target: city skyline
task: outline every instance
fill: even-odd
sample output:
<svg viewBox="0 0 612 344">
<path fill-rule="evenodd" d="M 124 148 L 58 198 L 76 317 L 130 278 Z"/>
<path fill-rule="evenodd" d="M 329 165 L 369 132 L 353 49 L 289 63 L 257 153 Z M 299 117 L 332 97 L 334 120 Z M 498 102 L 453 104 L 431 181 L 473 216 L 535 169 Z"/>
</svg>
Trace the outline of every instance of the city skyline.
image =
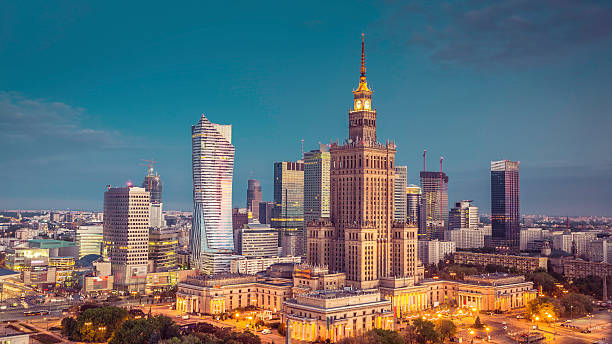
<svg viewBox="0 0 612 344">
<path fill-rule="evenodd" d="M 380 142 L 392 137 L 399 146 L 398 165 L 408 165 L 407 184 L 418 184 L 422 149 L 429 150 L 428 170 L 435 170 L 437 158 L 444 155 L 444 171 L 449 177 L 449 203 L 471 198 L 483 213 L 490 213 L 489 162 L 504 159 L 521 161 L 521 213 L 547 213 L 551 215 L 608 215 L 612 186 L 612 163 L 606 153 L 610 143 L 604 128 L 610 128 L 610 100 L 605 96 L 606 80 L 611 71 L 610 29 L 595 33 L 596 28 L 588 27 L 585 13 L 577 10 L 574 32 L 591 38 L 567 47 L 553 46 L 562 52 L 545 65 L 537 62 L 543 52 L 516 46 L 519 57 L 502 50 L 499 58 L 485 64 L 482 51 L 469 59 L 435 35 L 417 37 L 426 23 L 415 19 L 414 27 L 401 27 L 413 37 L 410 48 L 398 46 L 406 42 L 389 28 L 400 25 L 391 5 L 374 10 L 375 18 L 366 17 L 367 4 L 352 10 L 361 23 L 338 28 L 331 18 L 341 9 L 331 7 L 327 15 L 308 10 L 301 24 L 273 23 L 253 38 L 240 36 L 240 26 L 233 33 L 251 53 L 238 57 L 236 48 L 216 40 L 220 50 L 209 55 L 193 32 L 215 32 L 200 24 L 179 25 L 165 35 L 161 46 L 139 43 L 133 49 L 146 48 L 138 53 L 121 44 L 104 41 L 127 57 L 103 69 L 104 77 L 91 71 L 61 80 L 69 65 L 57 61 L 63 46 L 82 39 L 76 31 L 93 32 L 86 20 L 95 4 L 87 4 L 84 9 L 49 19 L 51 39 L 37 52 L 25 42 L 15 43 L 14 51 L 0 48 L 1 65 L 11 66 L 20 54 L 26 61 L 13 71 L 1 66 L 4 77 L 0 84 L 0 127 L 5 131 L 3 162 L 16 168 L 3 169 L 0 176 L 7 183 L 0 201 L 0 208 L 102 209 L 100 198 L 106 184 L 120 185 L 131 179 L 136 185 L 142 178 L 141 158 L 152 158 L 159 161 L 156 168 L 164 178 L 164 208 L 190 210 L 191 198 L 189 146 L 185 130 L 201 112 L 214 122 L 233 124 L 236 152 L 233 206 L 245 205 L 247 178 L 261 180 L 264 201 L 272 200 L 273 161 L 294 161 L 300 158 L 300 140 L 305 139 L 305 152 L 345 135 L 345 112 L 351 101 L 344 91 L 356 72 L 353 63 L 360 32 L 365 31 L 369 39 L 368 52 L 378 107 L 384 119 L 379 127 Z M 499 12 L 510 5 L 506 3 L 479 8 L 453 8 L 456 18 L 446 13 L 447 23 L 458 29 L 462 44 L 476 44 L 465 35 L 477 23 L 492 25 L 486 17 L 472 24 L 484 10 L 503 21 L 525 9 L 511 7 L 508 15 Z M 178 64 L 164 64 L 146 72 L 173 48 L 173 38 L 190 47 L 178 52 Z M 41 27 L 34 26 L 20 35 L 2 29 L 1 40 L 11 42 L 39 35 Z M 565 38 L 544 30 L 538 42 L 554 44 Z M 402 11 L 411 19 L 433 10 L 427 6 Z M 19 18 L 25 8 L 5 8 L 10 19 Z M 594 4 L 604 13 L 593 21 L 608 19 L 607 6 Z M 428 50 L 418 39 L 434 42 L 439 51 Z M 292 38 L 300 43 L 289 44 L 285 53 L 277 45 Z M 267 36 L 279 26 L 289 28 L 288 33 Z M 74 70 L 84 72 L 89 64 L 79 61 Z M 573 9 L 554 8 L 555 17 Z M 503 27 L 495 26 L 492 35 L 503 35 Z M 159 85 L 173 81 L 177 91 Z M 32 71 L 24 71 L 22 66 L 37 65 Z M 439 23 L 433 22 L 432 27 L 441 35 Z M 143 68 L 135 65 L 137 60 L 145 58 Z M 58 23 L 69 16 L 65 29 Z M 508 127 L 492 132 L 500 123 Z M 119 75 L 131 67 L 133 74 Z M 119 28 L 128 25 L 119 17 Z M 97 80 L 79 91 L 88 80 Z M 35 183 L 50 178 L 54 183 Z M 86 45 L 83 50 L 88 53 L 94 47 Z M 532 25 L 543 24 L 530 17 Z M 595 62 L 585 67 L 585 58 Z M 19 80 L 37 80 L 31 85 Z M 218 62 L 217 69 L 205 65 Z M 165 91 L 165 103 L 158 98 Z M 109 91 L 125 81 L 125 86 Z M 122 91 L 135 97 L 124 98 Z M 8 28 L 18 24 L 9 20 Z"/>
</svg>

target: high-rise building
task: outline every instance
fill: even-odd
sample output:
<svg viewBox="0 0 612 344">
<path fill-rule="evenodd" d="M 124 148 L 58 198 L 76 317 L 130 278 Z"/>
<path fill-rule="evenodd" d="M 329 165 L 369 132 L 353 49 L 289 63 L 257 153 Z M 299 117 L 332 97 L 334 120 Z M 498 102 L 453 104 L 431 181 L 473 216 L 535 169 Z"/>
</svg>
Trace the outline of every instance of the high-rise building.
<svg viewBox="0 0 612 344">
<path fill-rule="evenodd" d="M 406 191 L 407 185 L 407 166 L 395 166 L 394 193 L 394 221 L 407 222 L 408 218 L 407 213 L 408 208 L 407 203 L 407 195 Z"/>
<path fill-rule="evenodd" d="M 465 249 L 480 248 L 485 246 L 485 236 L 484 231 L 479 229 L 462 228 L 453 230 L 445 231 L 445 240 L 455 242 L 457 248 L 461 249 Z"/>
<path fill-rule="evenodd" d="M 491 161 L 491 210 L 492 232 L 492 244 L 497 247 L 518 248 L 520 243 L 520 208 L 519 197 L 520 193 L 519 188 L 519 166 L 520 162 L 515 162 L 507 160 Z"/>
<path fill-rule="evenodd" d="M 145 291 L 148 260 L 148 253 L 150 202 L 150 193 L 143 188 L 137 187 L 129 187 L 113 188 L 109 187 L 104 196 L 104 214 L 103 237 L 105 249 L 111 264 L 111 268 L 115 284 L 119 290 L 141 292 Z"/>
<path fill-rule="evenodd" d="M 212 123 L 202 114 L 198 124 L 192 127 L 192 145 L 193 193 L 194 204 L 192 228 L 190 234 L 190 240 L 191 262 L 193 266 L 201 268 L 208 273 L 229 272 L 229 256 L 234 248 L 234 244 L 232 228 L 232 184 L 235 149 L 231 142 L 231 125 L 221 125 Z"/>
<path fill-rule="evenodd" d="M 146 175 L 142 185 L 143 188 L 150 193 L 151 197 L 150 220 L 150 226 L 154 228 L 160 228 L 165 225 L 163 217 L 163 213 L 162 192 L 162 183 L 159 175 L 154 171 L 152 163 L 148 167 L 148 174 Z"/>
<path fill-rule="evenodd" d="M 421 204 L 423 217 L 422 219 L 423 225 L 420 229 L 419 238 L 430 239 L 441 239 L 448 222 L 448 176 L 443 172 L 434 172 L 422 171 L 420 173 L 421 191 L 422 189 Z"/>
<path fill-rule="evenodd" d="M 418 255 L 419 259 L 422 263 L 426 265 L 437 264 L 447 256 L 457 251 L 455 242 L 449 241 L 440 241 L 436 240 L 418 240 Z"/>
<path fill-rule="evenodd" d="M 259 180 L 251 179 L 248 180 L 247 195 L 247 204 L 246 208 L 249 213 L 249 222 L 259 222 L 259 204 L 262 200 L 262 190 L 261 185 Z"/>
<path fill-rule="evenodd" d="M 322 218 L 329 218 L 330 214 L 330 155 L 328 146 L 324 144 L 320 144 L 318 150 L 313 150 L 304 154 L 304 220 L 308 222 Z"/>
<path fill-rule="evenodd" d="M 238 230 L 237 241 L 237 253 L 242 256 L 251 258 L 256 257 L 273 257 L 278 256 L 278 231 L 269 227 L 268 225 L 260 224 L 250 224 Z"/>
<path fill-rule="evenodd" d="M 149 260 L 151 263 L 151 272 L 164 272 L 175 269 L 177 266 L 177 255 L 176 253 L 178 245 L 178 231 L 170 229 L 151 228 L 149 234 Z"/>
<path fill-rule="evenodd" d="M 79 250 L 78 259 L 80 259 L 87 255 L 102 255 L 103 227 L 103 223 L 86 223 L 79 226 L 76 231 L 75 238 L 76 244 Z"/>
<path fill-rule="evenodd" d="M 411 184 L 406 187 L 407 201 L 407 219 L 409 224 L 416 225 L 420 223 L 421 188 L 418 185 Z"/>
<path fill-rule="evenodd" d="M 479 225 L 479 218 L 478 207 L 472 205 L 470 200 L 464 200 L 455 203 L 455 207 L 450 210 L 449 217 L 449 230 L 465 228 L 477 229 Z"/>
<path fill-rule="evenodd" d="M 308 262 L 316 264 L 321 257 L 329 257 L 329 270 L 346 272 L 347 285 L 365 289 L 375 287 L 383 280 L 416 276 L 417 267 L 416 236 L 417 229 L 402 222 L 393 223 L 394 215 L 394 190 L 396 145 L 388 140 L 386 144 L 377 142 L 376 127 L 377 113 L 372 104 L 372 92 L 369 88 L 366 79 L 364 44 L 362 40 L 362 53 L 361 74 L 358 88 L 353 91 L 353 108 L 349 110 L 349 138 L 342 143 L 334 142 L 330 145 L 331 163 L 330 181 L 331 191 L 331 216 L 329 221 L 321 221 L 308 225 Z"/>
<path fill-rule="evenodd" d="M 274 163 L 274 199 L 275 205 L 272 213 L 271 226 L 279 231 L 279 244 L 283 249 L 283 255 L 302 256 L 304 252 L 304 165 L 302 161 L 296 162 L 278 162 Z"/>
<path fill-rule="evenodd" d="M 260 224 L 271 224 L 272 213 L 274 208 L 275 203 L 273 202 L 260 202 L 259 205 L 259 220 Z"/>
</svg>

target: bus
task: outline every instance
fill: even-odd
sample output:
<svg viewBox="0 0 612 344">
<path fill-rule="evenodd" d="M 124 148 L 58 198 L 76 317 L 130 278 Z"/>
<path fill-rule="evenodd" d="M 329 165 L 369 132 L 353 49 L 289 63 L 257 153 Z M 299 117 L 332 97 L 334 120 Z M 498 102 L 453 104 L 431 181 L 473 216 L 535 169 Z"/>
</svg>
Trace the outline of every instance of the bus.
<svg viewBox="0 0 612 344">
<path fill-rule="evenodd" d="M 33 316 L 48 315 L 49 313 L 49 311 L 47 310 L 39 310 L 37 311 L 26 311 L 24 312 L 24 316 Z"/>
</svg>

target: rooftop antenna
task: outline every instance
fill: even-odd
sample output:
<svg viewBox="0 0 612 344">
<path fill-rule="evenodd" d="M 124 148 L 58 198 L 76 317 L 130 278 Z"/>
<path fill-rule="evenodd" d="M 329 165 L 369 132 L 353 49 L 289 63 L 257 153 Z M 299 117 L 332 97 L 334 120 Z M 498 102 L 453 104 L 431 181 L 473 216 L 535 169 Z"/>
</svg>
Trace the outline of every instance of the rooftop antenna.
<svg viewBox="0 0 612 344">
<path fill-rule="evenodd" d="M 427 171 L 426 170 L 426 154 L 427 150 L 424 150 L 423 153 L 423 172 Z"/>
</svg>

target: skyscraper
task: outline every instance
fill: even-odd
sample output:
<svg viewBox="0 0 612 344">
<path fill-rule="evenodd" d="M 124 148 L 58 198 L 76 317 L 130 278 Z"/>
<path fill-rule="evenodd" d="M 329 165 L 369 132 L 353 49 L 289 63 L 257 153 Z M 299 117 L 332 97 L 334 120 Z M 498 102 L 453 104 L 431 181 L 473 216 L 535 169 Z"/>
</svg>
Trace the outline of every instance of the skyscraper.
<svg viewBox="0 0 612 344">
<path fill-rule="evenodd" d="M 260 224 L 271 224 L 272 213 L 274 208 L 275 203 L 273 202 L 260 202 L 259 205 L 259 220 Z"/>
<path fill-rule="evenodd" d="M 165 272 L 176 268 L 177 264 L 177 255 L 176 253 L 178 245 L 178 231 L 171 229 L 150 228 L 149 237 L 149 261 L 151 262 L 152 272 Z"/>
<path fill-rule="evenodd" d="M 221 125 L 212 123 L 202 114 L 198 124 L 192 127 L 192 145 L 193 193 L 194 207 L 192 229 L 190 235 L 190 241 L 191 261 L 194 266 L 200 268 L 209 273 L 215 273 L 229 271 L 229 255 L 234 249 L 232 226 L 232 184 L 235 148 L 231 143 L 231 125 Z"/>
<path fill-rule="evenodd" d="M 411 184 L 406 187 L 407 201 L 407 215 L 408 223 L 413 225 L 419 224 L 420 215 L 421 195 L 421 189 L 418 185 Z"/>
<path fill-rule="evenodd" d="M 334 142 L 330 145 L 331 163 L 330 181 L 331 185 L 331 220 L 308 224 L 308 262 L 316 264 L 326 264 L 328 259 L 331 271 L 345 271 L 348 286 L 365 289 L 377 287 L 381 280 L 410 277 L 415 275 L 417 264 L 416 234 L 417 229 L 402 223 L 393 223 L 394 213 L 395 146 L 393 142 L 381 143 L 377 142 L 376 128 L 377 114 L 372 105 L 372 92 L 369 88 L 366 79 L 364 44 L 362 39 L 362 48 L 361 73 L 358 88 L 353 91 L 353 108 L 349 110 L 349 138 L 342 143 Z"/>
<path fill-rule="evenodd" d="M 279 244 L 282 248 L 283 255 L 287 255 L 300 256 L 304 254 L 304 167 L 303 161 L 293 162 L 274 162 L 274 200 L 275 204 L 272 215 L 271 222 L 271 227 L 279 230 Z"/>
<path fill-rule="evenodd" d="M 330 153 L 327 145 L 320 144 L 318 150 L 313 150 L 304 154 L 304 217 L 305 221 L 311 221 L 323 218 L 329 218 L 330 214 Z"/>
<path fill-rule="evenodd" d="M 103 235 L 104 246 L 111 263 L 111 268 L 115 284 L 118 290 L 144 292 L 146 281 L 148 258 L 148 250 L 150 203 L 150 193 L 143 188 L 137 187 L 131 187 L 113 188 L 109 187 L 104 196 L 104 212 Z"/>
<path fill-rule="evenodd" d="M 515 162 L 507 160 L 491 161 L 491 210 L 492 232 L 492 245 L 502 247 L 518 248 L 520 240 L 520 207 L 519 198 L 520 194 L 519 187 L 519 166 L 520 162 Z"/>
<path fill-rule="evenodd" d="M 455 203 L 455 207 L 450 210 L 449 217 L 449 230 L 465 228 L 478 229 L 479 220 L 478 207 L 476 207 L 471 204 L 472 200 L 464 200 Z"/>
<path fill-rule="evenodd" d="M 259 180 L 250 179 L 248 180 L 247 195 L 247 204 L 246 209 L 250 214 L 249 218 L 249 222 L 259 222 L 259 204 L 262 200 L 262 190 L 261 185 Z"/>
<path fill-rule="evenodd" d="M 407 183 L 407 166 L 396 166 L 395 169 L 394 192 L 394 220 L 396 221 L 407 222 L 407 195 L 406 191 Z"/>
<path fill-rule="evenodd" d="M 422 220 L 424 227 L 420 228 L 419 236 L 429 240 L 434 239 L 442 239 L 444 231 L 448 222 L 448 176 L 443 172 L 435 172 L 421 171 L 420 176 L 422 194 L 421 199 L 422 212 L 424 217 Z"/>
<path fill-rule="evenodd" d="M 159 175 L 154 171 L 153 166 L 153 162 L 152 160 L 150 166 L 149 164 L 148 172 L 142 184 L 143 188 L 150 193 L 151 197 L 150 224 L 151 227 L 155 228 L 159 228 L 165 225 L 163 220 L 163 216 L 162 189 L 162 183 Z"/>
</svg>

